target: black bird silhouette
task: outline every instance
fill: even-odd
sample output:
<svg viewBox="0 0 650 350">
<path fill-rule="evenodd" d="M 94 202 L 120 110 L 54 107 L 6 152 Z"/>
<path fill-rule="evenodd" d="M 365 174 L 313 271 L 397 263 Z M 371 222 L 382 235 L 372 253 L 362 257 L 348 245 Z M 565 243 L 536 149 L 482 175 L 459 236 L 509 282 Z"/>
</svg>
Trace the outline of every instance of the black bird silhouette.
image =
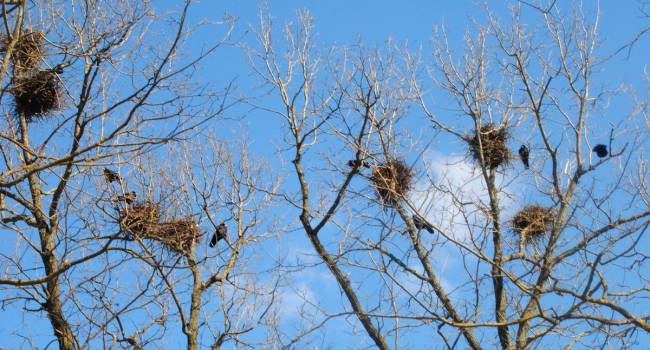
<svg viewBox="0 0 650 350">
<path fill-rule="evenodd" d="M 522 144 L 518 151 L 520 157 L 526 169 L 529 169 L 529 150 L 527 146 Z"/>
<path fill-rule="evenodd" d="M 595 152 L 599 158 L 603 158 L 607 156 L 609 154 L 607 148 L 607 146 L 602 144 L 597 144 L 593 149 L 594 153 Z"/>
<path fill-rule="evenodd" d="M 358 160 L 354 159 L 356 160 L 349 160 L 347 164 L 348 166 L 353 168 L 357 168 L 361 167 L 370 168 L 370 164 L 365 160 Z"/>
<path fill-rule="evenodd" d="M 419 230 L 426 229 L 429 233 L 433 233 L 434 231 L 432 226 L 430 225 L 423 219 L 419 216 L 414 214 L 412 217 L 415 227 Z"/>
<path fill-rule="evenodd" d="M 136 192 L 132 191 L 122 195 L 118 195 L 115 199 L 114 201 L 117 202 L 125 202 L 128 204 L 130 204 L 135 201 L 137 196 Z"/>
<path fill-rule="evenodd" d="M 111 183 L 115 181 L 121 182 L 121 177 L 115 172 L 107 168 L 104 168 L 103 173 L 106 182 Z"/>
<path fill-rule="evenodd" d="M 57 64 L 56 66 L 48 70 L 51 72 L 58 74 L 62 74 L 64 71 L 64 65 L 62 64 Z"/>
<path fill-rule="evenodd" d="M 217 226 L 217 227 L 214 234 L 213 235 L 209 244 L 210 247 L 215 247 L 218 242 L 219 241 L 226 238 L 227 230 L 227 226 L 224 224 L 226 223 L 222 223 Z"/>
</svg>

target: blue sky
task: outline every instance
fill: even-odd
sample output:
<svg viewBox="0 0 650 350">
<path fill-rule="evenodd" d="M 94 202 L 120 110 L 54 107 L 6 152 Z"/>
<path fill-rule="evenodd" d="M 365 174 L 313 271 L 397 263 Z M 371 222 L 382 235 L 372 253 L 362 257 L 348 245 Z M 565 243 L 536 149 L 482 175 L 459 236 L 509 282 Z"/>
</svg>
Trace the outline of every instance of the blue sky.
<svg viewBox="0 0 650 350">
<path fill-rule="evenodd" d="M 296 10 L 308 9 L 314 19 L 317 43 L 325 50 L 332 46 L 341 47 L 363 42 L 365 48 L 382 47 L 390 37 L 396 45 L 405 45 L 414 50 L 421 48 L 425 59 L 430 56 L 434 25 L 445 25 L 455 49 L 462 50 L 462 38 L 474 18 L 482 22 L 485 17 L 482 8 L 473 1 L 366 1 L 332 0 L 310 1 L 272 0 L 268 4 L 278 30 L 284 22 L 295 20 Z M 236 85 L 235 95 L 254 99 L 256 104 L 276 106 L 278 98 L 259 85 L 240 45 L 255 45 L 253 31 L 257 30 L 260 2 L 244 0 L 221 1 L 204 0 L 190 7 L 190 24 L 217 22 L 224 16 L 234 16 L 237 20 L 233 36 L 237 42 L 226 46 L 201 64 L 196 80 L 220 88 L 232 80 Z M 252 153 L 279 167 L 276 151 L 282 136 L 280 121 L 264 112 L 244 104 L 228 110 L 224 120 L 213 126 L 217 136 L 230 141 L 245 135 Z M 321 266 L 304 270 L 291 276 L 292 284 L 283 290 L 281 318 L 286 331 L 290 334 L 299 326 L 299 320 L 293 315 L 306 299 L 333 311 L 340 309 L 340 304 L 347 305 L 329 272 Z M 599 5 L 602 16 L 601 33 L 604 40 L 601 53 L 612 53 L 624 43 L 628 42 L 638 30 L 649 24 L 648 19 L 640 19 L 635 0 L 622 1 L 604 1 Z M 445 142 L 437 141 L 419 160 L 419 167 L 432 166 L 424 171 L 439 179 L 449 176 L 455 185 L 464 184 L 469 195 L 482 189 L 476 182 L 476 177 L 462 178 L 458 173 L 466 173 L 463 148 L 456 144 L 445 147 Z M 630 56 L 618 55 L 602 67 L 596 83 L 616 87 L 626 84 L 647 93 L 647 87 L 640 77 L 650 51 L 650 41 L 647 37 L 635 46 Z M 304 235 L 299 231 L 292 231 L 263 250 L 269 254 L 285 255 L 290 263 L 297 261 L 316 262 L 313 251 Z M 328 332 L 322 335 L 323 348 L 360 348 L 369 344 L 364 333 L 353 335 L 345 321 L 330 322 Z M 443 282 L 449 287 L 456 287 L 453 275 L 464 267 L 453 253 L 442 244 L 434 266 L 451 277 Z M 221 25 L 207 25 L 198 29 L 186 48 L 189 56 L 224 32 Z M 413 130 L 423 144 L 428 142 L 429 125 L 422 126 L 421 112 L 415 108 L 413 121 L 409 121 L 406 127 Z M 432 100 L 440 102 L 434 107 L 436 113 L 452 118 L 445 95 L 433 92 Z M 629 109 L 629 100 L 613 98 L 605 113 Z M 509 191 L 518 192 L 531 179 L 517 179 L 518 174 L 509 174 L 513 182 Z M 492 8 L 499 17 L 508 18 L 507 9 L 502 1 L 491 1 Z M 0 346 L 14 347 L 20 340 L 8 337 L 0 329 Z M 362 271 L 354 271 L 354 280 L 372 283 L 373 279 Z M 180 348 L 185 341 L 180 334 L 174 334 L 169 348 Z M 429 348 L 426 340 L 407 340 L 410 348 Z M 169 11 L 168 7 L 177 8 L 175 2 L 156 3 L 161 12 Z M 298 213 L 278 210 L 277 214 L 292 220 Z M 278 175 L 286 178 L 287 186 L 295 185 L 292 173 Z M 522 190 L 523 196 L 518 200 L 529 200 L 536 196 Z M 622 116 L 601 116 L 612 123 Z M 329 248 L 336 249 L 336 239 L 327 242 Z M 515 135 L 516 140 L 525 142 L 527 135 Z M 337 231 L 328 229 L 324 232 L 336 237 Z M 589 12 L 594 10 L 593 3 L 585 4 Z M 19 318 L 20 314 L 14 313 L 7 318 Z M 603 128 L 600 135 L 606 134 L 608 128 Z M 352 317 L 348 322 L 357 324 Z M 377 233 L 367 229 L 369 235 Z M 278 32 L 275 39 L 282 39 Z M 360 191 L 365 185 L 358 185 Z"/>
<path fill-rule="evenodd" d="M 270 1 L 269 5 L 277 32 L 274 39 L 282 46 L 280 29 L 284 23 L 295 21 L 297 11 L 308 10 L 314 18 L 316 41 L 323 50 L 333 47 L 344 47 L 362 42 L 365 48 L 382 47 L 389 38 L 397 45 L 405 45 L 413 50 L 422 49 L 425 62 L 430 57 L 434 27 L 444 25 L 448 33 L 452 47 L 460 52 L 463 46 L 462 37 L 471 27 L 472 20 L 484 21 L 485 15 L 481 2 L 467 0 L 457 1 L 344 1 Z M 601 19 L 602 54 L 609 54 L 631 40 L 638 31 L 646 26 L 648 21 L 640 16 L 636 1 L 630 0 L 622 2 L 604 1 L 599 4 Z M 202 63 L 203 79 L 216 86 L 234 80 L 242 95 L 259 97 L 269 91 L 260 88 L 253 75 L 245 55 L 239 47 L 224 47 L 213 58 Z M 236 0 L 231 2 L 202 1 L 192 7 L 192 19 L 198 21 L 207 19 L 215 21 L 224 16 L 232 16 L 238 19 L 233 38 L 240 38 L 245 45 L 254 45 L 254 34 L 259 24 L 260 2 Z M 597 81 L 609 84 L 624 83 L 642 90 L 645 86 L 638 74 L 643 70 L 649 43 L 647 38 L 636 45 L 630 57 L 622 54 L 615 57 L 597 77 Z M 253 140 L 262 151 L 271 149 L 260 144 L 275 138 L 273 134 L 259 134 L 273 124 L 264 113 L 248 109 L 238 110 L 230 114 L 251 116 L 244 123 Z M 221 32 L 217 27 L 207 26 L 198 31 L 192 40 L 198 49 L 203 42 L 208 42 Z M 498 17 L 508 20 L 509 13 L 506 1 L 491 1 L 490 7 Z M 582 5 L 593 14 L 596 2 L 586 2 Z M 239 133 L 241 125 L 237 125 L 232 131 Z"/>
<path fill-rule="evenodd" d="M 308 9 L 314 19 L 317 43 L 324 50 L 332 46 L 342 47 L 362 42 L 365 48 L 382 47 L 390 37 L 396 45 L 404 44 L 415 50 L 421 47 L 425 60 L 429 57 L 434 25 L 444 25 L 448 31 L 453 49 L 462 50 L 462 38 L 473 20 L 483 21 L 485 17 L 482 8 L 472 1 L 272 1 L 269 6 L 277 29 L 285 22 L 295 20 L 296 10 Z M 647 19 L 640 18 L 634 1 L 615 2 L 609 1 L 600 3 L 602 46 L 599 51 L 605 55 L 614 51 L 630 40 L 639 29 L 648 25 Z M 630 56 L 618 55 L 601 68 L 595 82 L 613 87 L 628 85 L 643 91 L 647 88 L 639 75 L 647 61 L 650 42 L 647 38 L 635 46 Z M 335 307 L 339 302 L 344 303 L 328 271 L 322 268 L 315 268 L 295 276 L 294 291 L 285 295 L 289 309 L 301 304 L 300 291 L 317 304 Z M 214 63 L 206 65 L 207 77 L 236 78 L 241 89 L 254 95 L 258 92 L 267 92 L 251 80 L 250 70 L 241 51 L 227 49 L 218 53 Z M 226 14 L 235 16 L 238 20 L 237 33 L 242 34 L 245 43 L 251 43 L 252 33 L 243 34 L 247 29 L 256 30 L 259 3 L 248 1 L 235 1 L 227 3 L 204 2 L 195 8 L 197 18 L 209 12 L 215 16 Z M 278 127 L 278 121 L 261 111 L 244 110 L 248 117 L 243 121 L 254 149 L 269 156 L 276 150 L 278 134 L 270 130 Z M 436 150 L 423 156 L 426 164 L 441 165 L 429 171 L 435 176 L 445 173 L 455 174 L 469 165 L 461 162 L 448 166 L 450 160 L 463 159 L 464 149 L 456 145 L 446 146 L 440 141 L 432 145 Z M 366 342 L 344 331 L 346 327 L 339 329 L 337 322 L 330 322 L 330 330 L 324 337 L 326 345 L 335 348 L 357 348 Z M 311 249 L 299 231 L 288 235 L 288 239 L 282 241 L 282 251 L 303 261 L 313 259 Z M 464 267 L 458 257 L 442 246 L 435 264 L 441 273 L 452 276 Z M 613 98 L 606 114 L 629 109 L 629 100 Z M 502 1 L 491 1 L 491 6 L 497 15 L 507 20 L 508 12 Z M 510 190 L 516 194 L 525 184 L 532 185 L 532 179 L 516 179 L 517 175 L 510 174 L 514 182 Z M 433 93 L 435 101 L 444 101 L 434 107 L 437 113 L 449 113 L 444 96 Z M 523 195 L 514 203 L 519 204 L 536 198 L 534 191 L 520 191 Z M 411 122 L 410 127 L 418 130 L 424 144 L 430 129 L 413 124 L 419 122 Z M 411 348 L 428 348 L 426 340 L 407 340 Z M 476 183 L 476 178 L 463 178 L 470 193 L 481 188 L 470 184 Z M 618 121 L 621 116 L 601 115 L 605 123 Z M 520 134 L 514 136 L 517 142 L 525 142 L 530 135 Z M 594 137 L 606 137 L 609 128 L 603 127 Z M 447 287 L 457 287 L 455 279 L 451 277 L 445 281 Z M 595 3 L 585 2 L 586 12 L 595 11 Z M 274 96 L 256 101 L 275 105 Z M 362 272 L 353 275 L 360 281 L 370 278 Z M 239 131 L 240 125 L 229 126 L 236 135 Z M 287 182 L 292 184 L 293 178 L 288 174 Z M 511 215 L 512 209 L 507 207 L 505 213 Z M 330 248 L 336 249 L 336 245 L 331 243 Z M 281 44 L 279 32 L 276 37 Z M 416 109 L 413 113 L 421 113 Z"/>
</svg>

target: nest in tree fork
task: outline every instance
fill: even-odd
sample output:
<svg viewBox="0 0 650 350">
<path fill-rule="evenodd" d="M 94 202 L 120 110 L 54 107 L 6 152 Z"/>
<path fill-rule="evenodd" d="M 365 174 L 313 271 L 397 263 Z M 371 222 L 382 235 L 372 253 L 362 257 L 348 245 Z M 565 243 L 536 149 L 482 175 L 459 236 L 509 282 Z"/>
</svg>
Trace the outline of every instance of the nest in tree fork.
<svg viewBox="0 0 650 350">
<path fill-rule="evenodd" d="M 198 224 L 192 218 L 187 218 L 160 223 L 160 207 L 157 203 L 143 202 L 120 210 L 120 225 L 122 229 L 134 238 L 145 239 L 152 240 L 161 243 L 172 252 L 183 253 L 187 253 L 194 245 L 199 240 L 201 235 Z"/>
<path fill-rule="evenodd" d="M 21 34 L 15 42 L 11 55 L 11 61 L 13 65 L 18 71 L 23 72 L 37 68 L 44 56 L 44 51 L 42 46 L 42 42 L 45 37 L 43 32 L 28 31 Z M 9 36 L 6 36 L 0 40 L 0 52 L 6 55 L 10 42 Z"/>
<path fill-rule="evenodd" d="M 14 86 L 12 91 L 14 96 L 15 111 L 18 116 L 24 114 L 28 122 L 35 117 L 42 116 L 60 107 L 60 94 L 59 89 L 60 87 L 58 78 L 54 72 L 48 71 L 38 71 L 33 73 L 24 75 L 14 78 L 13 83 Z"/>
<path fill-rule="evenodd" d="M 514 217 L 512 220 L 512 227 L 513 231 L 520 235 L 520 239 L 526 243 L 537 242 L 550 231 L 553 220 L 553 212 L 551 208 L 548 208 L 537 205 L 529 205 L 520 210 Z"/>
<path fill-rule="evenodd" d="M 189 252 L 191 249 L 200 238 L 201 234 L 198 224 L 191 218 L 181 219 L 158 224 L 149 228 L 144 238 L 154 240 L 163 244 L 171 251 L 183 254 Z"/>
<path fill-rule="evenodd" d="M 406 196 L 412 185 L 413 174 L 410 168 L 402 161 L 398 159 L 391 159 L 386 162 L 375 167 L 372 173 L 371 179 L 378 196 L 383 202 L 389 205 L 395 205 L 402 197 Z"/>
<path fill-rule="evenodd" d="M 146 237 L 149 230 L 158 224 L 160 219 L 160 207 L 157 203 L 147 202 L 143 202 L 134 205 L 125 207 L 124 209 L 120 210 L 120 225 L 122 230 L 135 237 Z"/>
<path fill-rule="evenodd" d="M 496 168 L 507 163 L 511 159 L 511 155 L 507 145 L 507 141 L 510 135 L 506 129 L 502 127 L 497 128 L 492 123 L 488 123 L 481 126 L 479 133 L 478 129 L 475 134 L 466 138 L 469 145 L 469 150 L 474 159 L 481 164 L 481 154 L 483 155 L 484 165 L 492 169 Z"/>
</svg>

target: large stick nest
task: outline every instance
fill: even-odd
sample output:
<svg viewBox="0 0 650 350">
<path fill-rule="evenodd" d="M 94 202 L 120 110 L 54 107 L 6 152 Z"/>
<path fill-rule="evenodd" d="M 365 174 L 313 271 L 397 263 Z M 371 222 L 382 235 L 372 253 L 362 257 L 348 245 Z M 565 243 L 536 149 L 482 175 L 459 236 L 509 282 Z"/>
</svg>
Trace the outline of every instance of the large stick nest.
<svg viewBox="0 0 650 350">
<path fill-rule="evenodd" d="M 31 121 L 35 117 L 41 117 L 54 110 L 60 108 L 60 94 L 59 90 L 60 86 L 58 77 L 53 71 L 43 70 L 15 77 L 13 81 L 13 91 L 15 106 L 15 111 L 18 116 L 24 114 L 27 121 Z"/>
<path fill-rule="evenodd" d="M 149 228 L 145 237 L 146 238 L 157 241 L 165 245 L 170 251 L 183 254 L 188 253 L 195 244 L 201 238 L 201 233 L 198 224 L 191 218 L 184 218 L 181 219 L 158 224 Z"/>
<path fill-rule="evenodd" d="M 472 156 L 478 163 L 486 166 L 491 169 L 495 169 L 500 166 L 507 164 L 511 157 L 510 151 L 507 146 L 507 141 L 510 136 L 506 128 L 502 127 L 497 128 L 491 123 L 486 123 L 480 127 L 480 132 L 477 130 L 474 135 L 467 136 L 466 139 L 469 145 L 469 151 Z M 481 149 L 483 156 L 481 158 Z M 481 162 L 483 158 L 484 163 Z"/>
<path fill-rule="evenodd" d="M 402 161 L 398 159 L 390 159 L 385 163 L 374 167 L 371 177 L 374 187 L 379 198 L 386 204 L 391 205 L 398 203 L 401 198 L 406 196 L 412 185 L 413 179 L 413 174 L 410 168 Z"/>
<path fill-rule="evenodd" d="M 152 227 L 158 224 L 160 220 L 160 207 L 157 203 L 149 202 L 141 202 L 132 206 L 128 206 L 120 210 L 120 226 L 123 231 L 136 237 L 144 237 L 147 235 L 147 231 Z"/>
<path fill-rule="evenodd" d="M 121 229 L 133 238 L 152 240 L 161 243 L 170 251 L 181 254 L 187 254 L 199 239 L 201 235 L 198 224 L 191 218 L 185 218 L 168 222 L 160 222 L 160 207 L 157 203 L 147 202 L 142 202 L 120 210 L 120 223 Z"/>
<path fill-rule="evenodd" d="M 512 219 L 512 228 L 514 232 L 520 235 L 520 239 L 525 243 L 531 243 L 538 242 L 550 231 L 554 216 L 552 208 L 543 207 L 539 205 L 529 205 L 520 210 Z"/>
<path fill-rule="evenodd" d="M 26 31 L 19 36 L 14 45 L 11 55 L 11 62 L 17 71 L 24 72 L 38 67 L 44 56 L 44 51 L 42 45 L 43 40 L 45 37 L 44 33 L 39 31 Z M 7 35 L 0 40 L 0 53 L 6 54 L 9 48 L 10 40 Z"/>
</svg>

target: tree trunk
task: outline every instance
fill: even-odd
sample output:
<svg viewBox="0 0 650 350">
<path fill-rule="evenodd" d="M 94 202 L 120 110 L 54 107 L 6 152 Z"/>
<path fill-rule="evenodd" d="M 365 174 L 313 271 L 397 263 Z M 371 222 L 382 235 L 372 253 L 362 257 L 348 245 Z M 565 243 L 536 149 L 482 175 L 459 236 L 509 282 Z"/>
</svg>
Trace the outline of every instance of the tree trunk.
<svg viewBox="0 0 650 350">
<path fill-rule="evenodd" d="M 77 349 L 76 341 L 70 326 L 65 317 L 62 308 L 62 304 L 59 297 L 61 293 L 58 276 L 49 280 L 46 285 L 46 302 L 44 306 L 52 326 L 59 345 L 59 349 L 68 350 Z M 58 265 L 55 256 L 50 249 L 46 250 L 42 257 L 45 268 L 46 275 L 51 274 Z M 53 238 L 47 240 L 53 242 Z"/>
<path fill-rule="evenodd" d="M 193 286 L 191 298 L 190 313 L 189 323 L 186 330 L 187 344 L 187 350 L 198 350 L 199 317 L 200 315 L 200 308 L 202 292 L 201 285 L 201 274 L 199 268 L 195 263 L 191 262 L 190 264 L 193 277 Z"/>
</svg>

